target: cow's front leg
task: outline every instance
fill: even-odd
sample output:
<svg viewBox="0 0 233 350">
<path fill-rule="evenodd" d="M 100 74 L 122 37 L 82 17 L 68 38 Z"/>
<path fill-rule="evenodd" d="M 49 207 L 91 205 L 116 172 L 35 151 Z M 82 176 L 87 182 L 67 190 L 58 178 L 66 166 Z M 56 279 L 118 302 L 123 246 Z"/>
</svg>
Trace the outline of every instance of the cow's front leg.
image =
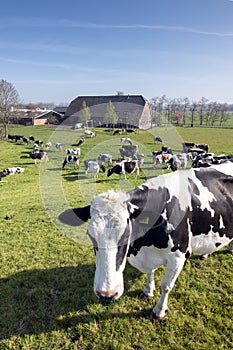
<svg viewBox="0 0 233 350">
<path fill-rule="evenodd" d="M 154 296 L 155 285 L 154 280 L 154 271 L 153 271 L 149 274 L 147 274 L 147 280 L 145 289 L 144 289 L 140 295 L 140 300 L 146 300 Z"/>
<path fill-rule="evenodd" d="M 157 303 L 153 309 L 152 314 L 152 318 L 156 318 L 158 320 L 162 320 L 164 317 L 168 308 L 168 297 L 174 285 L 176 280 L 180 273 L 183 267 L 185 261 L 185 257 L 181 257 L 183 258 L 175 259 L 171 259 L 168 263 L 167 265 L 165 274 L 162 279 L 161 284 L 161 295 Z"/>
</svg>

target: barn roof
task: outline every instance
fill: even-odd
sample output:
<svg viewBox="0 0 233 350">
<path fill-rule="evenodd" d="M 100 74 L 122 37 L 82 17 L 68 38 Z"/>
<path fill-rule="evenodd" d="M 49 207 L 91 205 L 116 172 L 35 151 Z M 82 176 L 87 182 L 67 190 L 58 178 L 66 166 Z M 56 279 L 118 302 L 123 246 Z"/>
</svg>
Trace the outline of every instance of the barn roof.
<svg viewBox="0 0 233 350">
<path fill-rule="evenodd" d="M 85 101 L 88 108 L 89 107 L 90 107 L 103 104 L 107 104 L 111 101 L 113 104 L 118 103 L 127 103 L 144 107 L 146 100 L 142 95 L 107 95 L 103 96 L 79 96 L 72 101 L 68 107 L 65 114 L 65 118 L 73 115 L 77 113 L 77 112 L 81 110 L 83 101 Z"/>
</svg>

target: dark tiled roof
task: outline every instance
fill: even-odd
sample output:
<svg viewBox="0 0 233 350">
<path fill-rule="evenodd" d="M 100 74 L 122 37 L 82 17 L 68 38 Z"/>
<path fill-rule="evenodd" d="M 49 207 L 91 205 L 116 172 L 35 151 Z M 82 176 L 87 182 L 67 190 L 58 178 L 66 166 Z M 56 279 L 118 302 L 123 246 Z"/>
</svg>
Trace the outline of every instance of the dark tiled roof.
<svg viewBox="0 0 233 350">
<path fill-rule="evenodd" d="M 89 107 L 96 106 L 98 105 L 107 104 L 111 101 L 113 104 L 118 103 L 127 103 L 144 107 L 146 100 L 142 95 L 109 95 L 105 96 L 79 96 L 71 102 L 69 106 L 68 106 L 65 114 L 65 118 L 73 115 L 77 113 L 81 109 L 83 101 L 85 101 L 88 108 Z"/>
<path fill-rule="evenodd" d="M 56 107 L 53 109 L 54 111 L 64 115 L 68 107 L 56 106 L 58 107 Z"/>
</svg>

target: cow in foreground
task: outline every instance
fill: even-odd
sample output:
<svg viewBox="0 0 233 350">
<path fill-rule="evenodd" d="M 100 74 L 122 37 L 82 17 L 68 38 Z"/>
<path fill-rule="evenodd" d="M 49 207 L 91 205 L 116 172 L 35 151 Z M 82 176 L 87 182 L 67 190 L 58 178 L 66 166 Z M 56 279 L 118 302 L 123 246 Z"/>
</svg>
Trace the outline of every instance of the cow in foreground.
<svg viewBox="0 0 233 350">
<path fill-rule="evenodd" d="M 227 162 L 206 169 L 202 168 L 173 172 L 152 178 L 135 189 L 126 193 L 112 190 L 95 196 L 90 205 L 83 208 L 70 209 L 60 214 L 59 218 L 63 223 L 78 226 L 90 218 L 87 232 L 93 244 L 96 254 L 96 269 L 94 283 L 94 292 L 101 301 L 108 302 L 119 299 L 124 290 L 123 273 L 128 258 L 129 263 L 147 275 L 147 282 L 142 294 L 143 297 L 152 297 L 155 289 L 154 272 L 161 264 L 167 267 L 161 282 L 161 295 L 153 310 L 152 316 L 162 320 L 168 308 L 168 297 L 187 259 L 193 254 L 201 255 L 212 253 L 229 244 L 233 238 L 233 163 Z"/>
</svg>

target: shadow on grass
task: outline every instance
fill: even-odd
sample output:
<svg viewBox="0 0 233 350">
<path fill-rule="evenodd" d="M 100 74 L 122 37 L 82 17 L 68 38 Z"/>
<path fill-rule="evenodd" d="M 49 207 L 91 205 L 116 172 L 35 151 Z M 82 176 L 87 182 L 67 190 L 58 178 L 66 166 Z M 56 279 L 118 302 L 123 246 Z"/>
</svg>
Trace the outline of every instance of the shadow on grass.
<svg viewBox="0 0 233 350">
<path fill-rule="evenodd" d="M 78 322 L 87 323 L 113 317 L 111 310 L 112 306 L 99 308 L 99 303 L 93 291 L 93 282 L 95 267 L 94 265 L 79 265 L 76 267 L 63 267 L 51 269 L 38 269 L 25 271 L 17 273 L 9 277 L 0 279 L 0 311 L 1 315 L 0 320 L 0 340 L 9 338 L 13 336 L 21 336 L 31 334 L 39 334 L 43 332 L 50 332 L 54 330 L 65 329 L 76 326 Z M 113 314 L 121 318 L 136 317 L 139 315 L 122 314 Z M 99 310 L 93 313 L 89 310 L 91 305 Z M 126 285 L 136 276 L 128 276 Z"/>
</svg>

